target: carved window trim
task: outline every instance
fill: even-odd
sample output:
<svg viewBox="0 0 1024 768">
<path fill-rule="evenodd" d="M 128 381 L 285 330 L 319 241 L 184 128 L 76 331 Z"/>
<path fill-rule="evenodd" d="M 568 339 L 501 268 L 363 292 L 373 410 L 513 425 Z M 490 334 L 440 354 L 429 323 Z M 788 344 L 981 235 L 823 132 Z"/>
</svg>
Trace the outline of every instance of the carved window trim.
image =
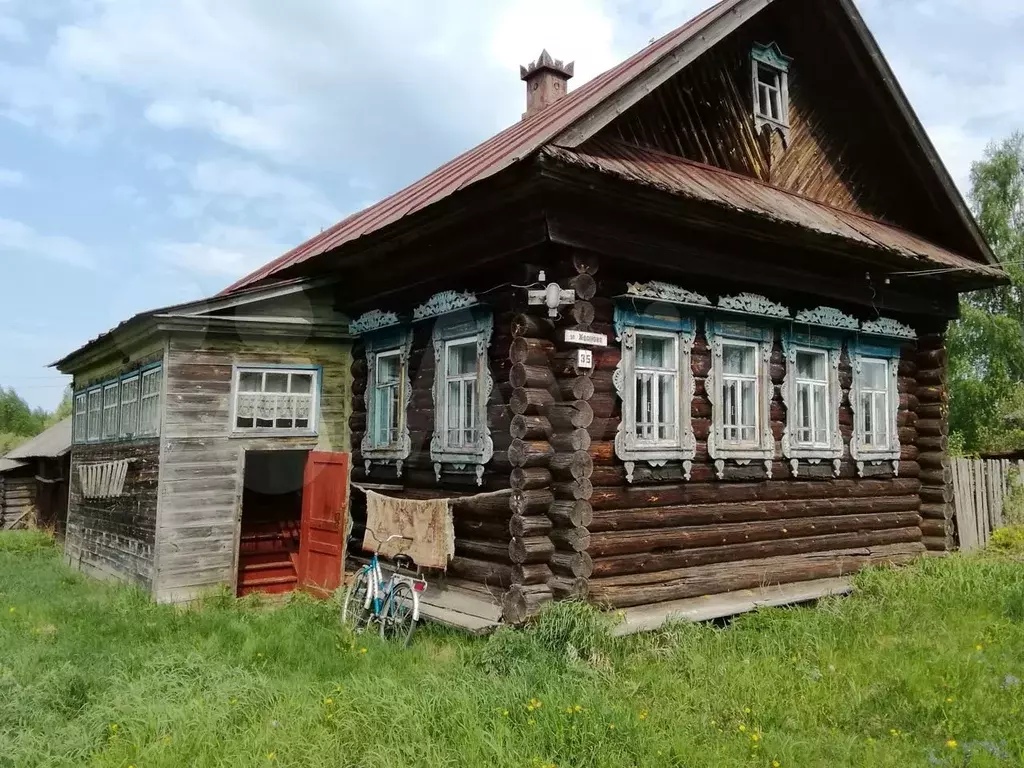
<svg viewBox="0 0 1024 768">
<path fill-rule="evenodd" d="M 837 333 L 805 332 L 795 330 L 782 335 L 783 349 L 786 361 L 786 374 L 781 392 L 787 411 L 787 416 L 782 441 L 782 454 L 789 462 L 794 477 L 799 476 L 799 467 L 801 458 L 812 464 L 827 460 L 832 462 L 834 476 L 839 476 L 844 448 L 844 444 L 838 421 L 842 398 L 842 391 L 839 379 L 839 368 L 843 346 L 842 337 Z M 827 389 L 826 398 L 829 419 L 827 445 L 812 446 L 800 444 L 795 440 L 797 391 L 796 358 L 798 353 L 805 351 L 827 354 Z"/>
<path fill-rule="evenodd" d="M 712 358 L 712 364 L 706 384 L 707 393 L 712 406 L 712 426 L 708 438 L 708 454 L 713 459 L 718 479 L 723 479 L 726 461 L 731 460 L 742 465 L 758 460 L 763 462 L 769 479 L 772 475 L 772 462 L 775 457 L 775 442 L 771 427 L 771 404 L 775 389 L 771 379 L 771 358 L 775 335 L 775 326 L 738 319 L 715 318 L 706 321 L 706 335 Z M 758 444 L 738 446 L 724 441 L 724 428 L 722 394 L 723 378 L 723 345 L 731 340 L 755 345 L 755 358 L 757 365 L 757 402 L 760 417 L 757 426 Z"/>
<path fill-rule="evenodd" d="M 621 357 L 613 378 L 616 391 L 622 403 L 622 415 L 614 441 L 616 454 L 624 463 L 627 481 L 632 483 L 636 462 L 645 462 L 654 467 L 663 467 L 670 461 L 682 461 L 685 479 L 690 480 L 693 461 L 696 454 L 696 440 L 692 426 L 691 405 L 695 390 L 691 361 L 693 344 L 696 336 L 696 319 L 691 316 L 680 316 L 675 312 L 659 310 L 659 304 L 655 304 L 642 314 L 620 306 L 615 307 L 616 338 L 621 344 Z M 646 443 L 637 437 L 636 426 L 636 338 L 638 333 L 676 339 L 676 438 L 673 442 Z"/>
<path fill-rule="evenodd" d="M 784 141 L 788 143 L 790 128 L 790 112 L 788 82 L 788 76 L 792 58 L 784 55 L 778 45 L 774 42 L 766 45 L 755 43 L 751 51 L 752 107 L 756 131 L 760 134 L 765 126 L 779 131 Z M 779 116 L 776 117 L 762 110 L 761 105 L 760 91 L 762 87 L 761 74 L 762 69 L 777 77 Z"/>
<path fill-rule="evenodd" d="M 366 472 L 370 474 L 374 463 L 381 465 L 395 464 L 396 476 L 401 477 L 404 463 L 411 451 L 411 441 L 408 423 L 408 410 L 412 388 L 409 372 L 409 362 L 413 336 L 411 330 L 392 327 L 365 334 L 364 340 L 368 370 L 367 383 L 364 399 L 367 417 L 366 429 L 360 447 Z M 395 443 L 387 445 L 376 445 L 374 441 L 374 417 L 378 404 L 375 400 L 377 389 L 377 366 L 379 357 L 398 354 L 399 360 L 399 413 L 398 438 Z"/>
<path fill-rule="evenodd" d="M 898 343 L 882 343 L 859 341 L 851 345 L 850 354 L 853 371 L 853 383 L 850 400 L 854 416 L 854 427 L 850 445 L 851 457 L 855 460 L 859 476 L 863 477 L 866 465 L 880 465 L 884 462 L 891 462 L 894 474 L 898 476 L 901 451 L 898 428 L 899 399 L 898 382 L 898 373 L 900 358 L 900 347 Z M 863 387 L 864 365 L 865 361 L 878 361 L 886 363 L 886 377 L 888 401 L 887 427 L 889 440 L 885 450 L 874 449 L 865 445 L 863 440 L 864 416 L 861 401 Z"/>
<path fill-rule="evenodd" d="M 482 485 L 485 466 L 493 456 L 493 442 L 488 421 L 488 404 L 494 384 L 489 365 L 488 351 L 493 331 L 493 316 L 489 309 L 480 306 L 440 315 L 434 322 L 432 337 L 435 359 L 433 396 L 434 406 L 434 429 L 430 447 L 430 455 L 438 483 L 443 471 L 461 472 L 474 471 L 478 485 Z M 448 446 L 445 441 L 447 392 L 446 385 L 446 350 L 449 343 L 475 338 L 477 355 L 476 425 L 479 425 L 472 449 L 461 449 Z M 456 310 L 466 305 L 455 301 Z"/>
</svg>

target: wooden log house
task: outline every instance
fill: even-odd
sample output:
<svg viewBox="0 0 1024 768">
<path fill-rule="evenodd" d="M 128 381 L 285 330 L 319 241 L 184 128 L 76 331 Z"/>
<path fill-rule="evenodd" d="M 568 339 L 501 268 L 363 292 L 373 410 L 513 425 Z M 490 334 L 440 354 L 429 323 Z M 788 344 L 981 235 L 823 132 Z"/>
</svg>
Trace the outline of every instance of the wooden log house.
<svg viewBox="0 0 1024 768">
<path fill-rule="evenodd" d="M 877 563 L 899 563 L 954 547 L 947 438 L 945 329 L 958 312 L 958 293 L 1005 281 L 1002 271 L 851 0 L 725 0 L 612 69 L 568 93 L 573 68 L 546 54 L 522 70 L 528 108 L 521 121 L 409 187 L 334 226 L 227 289 L 215 302 L 317 280 L 346 331 L 328 340 L 322 354 L 349 367 L 323 382 L 323 398 L 337 398 L 334 450 L 351 450 L 351 482 L 401 499 L 452 498 L 456 552 L 439 584 L 453 606 L 497 605 L 477 613 L 519 624 L 552 599 L 578 598 L 618 609 L 779 584 L 819 582 Z M 147 459 L 160 480 L 158 526 L 170 540 L 219 540 L 215 567 L 207 559 L 214 548 L 194 548 L 182 567 L 210 572 L 210 584 L 230 571 L 237 451 L 206 445 L 178 470 L 166 465 L 176 453 L 165 433 Z M 199 372 L 180 377 L 164 398 L 188 397 L 188 417 L 174 415 L 165 401 L 165 424 L 204 425 L 202 437 L 184 432 L 174 438 L 195 442 L 223 435 L 232 388 L 226 362 L 187 352 L 181 363 L 226 367 L 213 392 Z M 362 554 L 365 498 L 354 488 L 346 514 L 350 563 Z M 197 497 L 221 482 L 226 492 L 215 527 Z M 168 496 L 185 483 L 195 502 L 176 505 Z M 163 360 L 175 360 L 173 336 Z"/>
</svg>

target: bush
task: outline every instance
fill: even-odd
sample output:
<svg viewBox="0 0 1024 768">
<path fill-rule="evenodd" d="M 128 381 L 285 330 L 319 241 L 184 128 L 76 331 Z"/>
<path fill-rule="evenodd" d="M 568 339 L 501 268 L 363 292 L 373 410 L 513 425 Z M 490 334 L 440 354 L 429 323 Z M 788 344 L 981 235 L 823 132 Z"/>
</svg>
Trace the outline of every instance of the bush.
<svg viewBox="0 0 1024 768">
<path fill-rule="evenodd" d="M 995 530 L 991 537 L 989 546 L 994 550 L 1000 552 L 1018 555 L 1024 555 L 1024 526 L 1018 525 L 999 529 Z"/>
</svg>

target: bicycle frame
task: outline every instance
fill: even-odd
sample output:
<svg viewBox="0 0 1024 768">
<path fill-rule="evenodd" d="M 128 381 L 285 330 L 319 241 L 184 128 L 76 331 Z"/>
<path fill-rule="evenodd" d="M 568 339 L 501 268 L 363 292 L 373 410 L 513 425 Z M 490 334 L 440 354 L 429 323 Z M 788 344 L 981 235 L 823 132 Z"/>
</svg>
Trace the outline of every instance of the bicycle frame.
<svg viewBox="0 0 1024 768">
<path fill-rule="evenodd" d="M 419 594 L 426 586 L 425 580 L 417 579 L 399 574 L 396 570 L 389 579 L 385 580 L 378 555 L 374 553 L 368 566 L 369 576 L 369 582 L 363 608 L 371 610 L 373 616 L 380 616 L 383 608 L 383 603 L 396 584 L 401 583 L 406 583 L 411 587 L 413 596 L 413 621 L 419 621 Z"/>
</svg>

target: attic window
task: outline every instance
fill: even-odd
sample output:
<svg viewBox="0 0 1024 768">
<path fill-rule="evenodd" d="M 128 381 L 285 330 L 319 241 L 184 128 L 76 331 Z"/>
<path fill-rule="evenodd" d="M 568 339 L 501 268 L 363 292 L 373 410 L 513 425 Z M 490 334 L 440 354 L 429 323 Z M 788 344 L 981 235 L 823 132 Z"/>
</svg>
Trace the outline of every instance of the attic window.
<svg viewBox="0 0 1024 768">
<path fill-rule="evenodd" d="M 791 59 L 783 54 L 776 43 L 766 45 L 755 44 L 751 52 L 754 115 L 757 131 L 761 132 L 766 125 L 782 134 L 784 140 L 787 140 L 790 126 L 788 80 Z"/>
</svg>

